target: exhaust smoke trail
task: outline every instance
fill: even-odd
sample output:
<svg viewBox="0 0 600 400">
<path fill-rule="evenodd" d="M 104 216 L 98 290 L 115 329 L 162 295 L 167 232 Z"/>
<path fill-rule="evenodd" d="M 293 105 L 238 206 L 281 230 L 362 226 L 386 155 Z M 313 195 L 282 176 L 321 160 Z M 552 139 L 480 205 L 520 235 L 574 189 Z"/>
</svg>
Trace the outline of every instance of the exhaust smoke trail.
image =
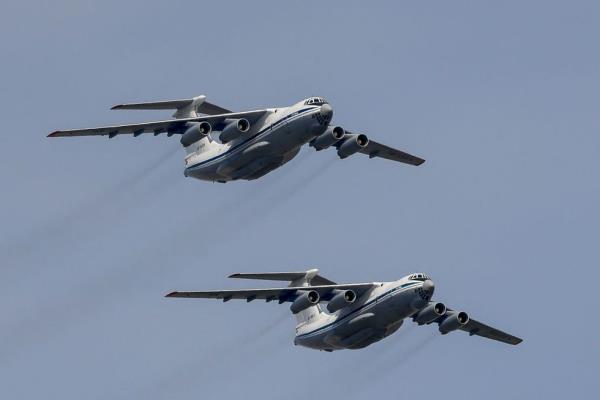
<svg viewBox="0 0 600 400">
<path fill-rule="evenodd" d="M 48 337 L 57 332 L 57 326 L 62 329 L 83 319 L 87 318 L 108 302 L 115 296 L 121 298 L 131 295 L 128 289 L 134 284 L 131 277 L 138 276 L 143 269 L 145 279 L 156 274 L 161 275 L 171 256 L 154 244 L 148 246 L 148 251 L 142 251 L 139 259 L 83 285 L 78 285 L 75 291 L 62 301 L 46 303 L 37 308 L 34 315 L 28 315 L 7 332 L 3 341 L 14 343 L 4 349 L 4 358 L 29 344 L 35 343 L 40 336 Z M 228 202 L 216 204 L 208 210 L 204 207 L 198 208 L 201 212 L 192 224 L 186 224 L 186 228 L 179 233 L 167 232 L 162 234 L 163 238 L 156 243 L 173 243 L 185 248 L 191 240 L 196 251 L 209 251 L 218 247 L 219 241 L 214 239 L 227 234 L 227 238 L 231 240 L 248 229 L 275 207 L 280 205 L 284 202 L 277 199 L 290 199 L 295 193 L 304 188 L 320 173 L 326 170 L 333 164 L 331 160 L 325 160 L 298 182 L 293 182 L 291 191 L 281 191 L 274 194 L 265 191 L 253 182 L 246 183 L 230 197 Z M 147 170 L 114 186 L 118 190 L 125 188 L 143 178 Z M 199 227 L 212 233 L 213 240 L 209 243 L 194 239 Z M 54 323 L 40 329 L 40 321 L 46 320 Z M 163 162 L 176 152 L 167 152 L 159 161 Z M 271 182 L 271 186 L 283 178 L 282 174 Z M 263 206 L 262 212 L 255 212 Z M 273 198 L 278 204 L 272 204 Z M 239 222 L 245 216 L 245 222 Z M 170 272 L 177 274 L 176 269 Z M 267 209 L 263 210 L 266 203 Z M 234 210 L 225 213 L 223 211 Z"/>
<path fill-rule="evenodd" d="M 0 350 L 4 359 L 18 351 L 19 348 L 26 348 L 37 342 L 39 337 L 47 337 L 57 332 L 57 327 L 63 329 L 91 315 L 116 296 L 122 299 L 131 294 L 129 289 L 139 281 L 139 274 L 143 272 L 142 279 L 153 279 L 164 275 L 164 267 L 169 264 L 170 253 L 163 252 L 163 243 L 173 243 L 182 248 L 190 247 L 188 243 L 193 242 L 194 250 L 205 252 L 216 248 L 220 241 L 214 239 L 222 235 L 228 234 L 230 239 L 241 233 L 243 229 L 232 229 L 230 221 L 247 230 L 252 224 L 239 225 L 236 219 L 223 221 L 223 209 L 233 208 L 244 215 L 252 208 L 252 201 L 260 197 L 263 193 L 254 186 L 247 186 L 230 198 L 228 203 L 219 203 L 209 209 L 201 208 L 202 213 L 195 220 L 193 224 L 186 224 L 186 229 L 174 234 L 170 232 L 161 232 L 164 237 L 159 239 L 154 243 L 149 243 L 146 251 L 142 251 L 137 259 L 109 272 L 86 283 L 77 285 L 76 289 L 67 297 L 57 302 L 45 302 L 35 309 L 35 313 L 27 315 L 12 326 L 10 330 L 5 330 L 1 341 L 12 344 Z M 214 238 L 212 242 L 197 241 L 195 237 L 198 227 L 211 232 Z M 40 328 L 40 322 L 50 320 L 53 324 Z M 179 271 L 172 269 L 171 277 Z M 114 263 L 123 262 L 115 259 Z"/>
<path fill-rule="evenodd" d="M 205 353 L 193 354 L 183 364 L 179 363 L 177 367 L 158 380 L 154 380 L 152 387 L 146 389 L 142 398 L 163 398 L 175 388 L 180 387 L 187 387 L 192 383 L 205 376 L 214 369 L 225 365 L 229 357 L 251 347 L 253 347 L 267 334 L 278 327 L 291 316 L 287 312 L 280 314 L 268 324 L 258 329 L 245 334 Z M 264 356 L 266 353 L 260 353 Z M 278 350 L 274 348 L 271 350 Z"/>
<path fill-rule="evenodd" d="M 129 176 L 79 204 L 72 207 L 63 215 L 56 216 L 51 220 L 34 227 L 25 237 L 14 238 L 0 245 L 0 253 L 5 258 L 19 259 L 30 253 L 34 247 L 40 244 L 51 244 L 60 240 L 72 232 L 75 225 L 83 221 L 89 223 L 96 220 L 115 206 L 116 202 L 121 199 L 142 182 L 149 177 L 178 151 L 178 148 L 173 148 L 161 154 L 158 158 L 147 164 Z"/>
<path fill-rule="evenodd" d="M 266 217 L 279 208 L 285 205 L 299 193 L 310 188 L 313 183 L 335 164 L 336 159 L 329 159 L 325 158 L 314 167 L 307 171 L 303 171 L 299 178 L 289 179 L 275 191 L 265 193 L 266 197 L 258 206 L 252 210 L 252 213 L 244 215 L 246 222 L 259 220 Z"/>
<path fill-rule="evenodd" d="M 434 340 L 440 336 L 437 332 L 433 334 L 428 334 L 416 343 L 406 343 L 406 346 L 402 352 L 398 354 L 394 353 L 389 354 L 392 358 L 387 357 L 375 366 L 370 366 L 366 381 L 369 382 L 369 385 L 362 384 L 359 386 L 352 389 L 354 393 L 371 389 L 371 385 L 379 385 L 383 379 L 387 378 L 390 374 L 397 374 L 401 369 L 412 361 L 432 344 Z"/>
</svg>

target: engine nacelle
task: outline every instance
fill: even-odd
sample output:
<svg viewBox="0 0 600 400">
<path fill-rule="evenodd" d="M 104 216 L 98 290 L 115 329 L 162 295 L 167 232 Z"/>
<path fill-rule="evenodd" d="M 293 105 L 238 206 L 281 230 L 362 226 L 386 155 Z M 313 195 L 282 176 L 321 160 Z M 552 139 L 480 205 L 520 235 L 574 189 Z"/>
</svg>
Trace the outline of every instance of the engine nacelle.
<svg viewBox="0 0 600 400">
<path fill-rule="evenodd" d="M 250 129 L 250 122 L 244 118 L 240 118 L 242 119 L 233 120 L 224 128 L 219 136 L 220 142 L 226 143 L 235 139 L 239 137 Z"/>
<path fill-rule="evenodd" d="M 352 290 L 345 290 L 343 291 L 339 291 L 328 303 L 326 307 L 329 312 L 335 312 L 355 302 L 356 298 L 357 298 L 356 293 Z"/>
<path fill-rule="evenodd" d="M 346 138 L 339 148 L 337 152 L 338 156 L 342 159 L 354 154 L 368 145 L 369 141 L 366 135 L 362 134 L 354 134 L 350 135 L 346 135 Z"/>
<path fill-rule="evenodd" d="M 342 127 L 336 126 L 334 127 L 328 127 L 326 131 L 311 141 L 310 146 L 314 147 L 318 151 L 325 149 L 329 147 L 345 137 L 345 131 Z"/>
<path fill-rule="evenodd" d="M 201 123 L 194 124 L 187 129 L 181 137 L 180 142 L 184 147 L 186 147 L 196 142 L 209 134 L 212 130 L 211 124 L 205 121 L 199 122 Z"/>
<path fill-rule="evenodd" d="M 301 294 L 291 305 L 290 310 L 295 314 L 317 304 L 320 300 L 320 294 L 316 291 L 312 290 L 310 291 L 306 291 Z"/>
<path fill-rule="evenodd" d="M 459 328 L 465 325 L 469 322 L 469 315 L 465 312 L 459 312 L 451 311 L 449 315 L 439 324 L 439 330 L 442 334 L 446 334 Z"/>
<path fill-rule="evenodd" d="M 446 306 L 442 303 L 430 303 L 429 305 L 420 311 L 414 316 L 413 320 L 420 325 L 431 323 L 446 313 Z"/>
</svg>

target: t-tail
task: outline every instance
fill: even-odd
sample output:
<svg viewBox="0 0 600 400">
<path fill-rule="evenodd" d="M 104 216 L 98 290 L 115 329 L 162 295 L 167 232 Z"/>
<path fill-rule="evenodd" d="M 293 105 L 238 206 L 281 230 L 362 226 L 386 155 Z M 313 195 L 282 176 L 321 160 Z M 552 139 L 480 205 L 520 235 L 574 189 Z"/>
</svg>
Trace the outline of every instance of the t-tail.
<svg viewBox="0 0 600 400">
<path fill-rule="evenodd" d="M 232 113 L 232 111 L 206 101 L 206 95 L 202 95 L 187 99 L 148 102 L 119 104 L 112 107 L 111 110 L 175 110 L 173 117 L 179 119 L 199 118 L 203 115 L 215 115 Z M 213 128 L 209 122 L 205 121 L 199 122 L 188 122 L 183 126 L 180 141 L 186 152 L 186 165 L 188 158 L 194 155 L 208 151 L 210 149 L 219 146 L 209 136 Z"/>
<path fill-rule="evenodd" d="M 309 269 L 311 270 L 300 272 L 280 272 L 258 273 L 237 273 L 229 276 L 229 278 L 279 281 L 289 281 L 289 287 L 309 287 L 315 285 L 335 285 L 336 283 L 319 275 L 319 269 Z M 321 299 L 319 293 L 315 290 L 310 291 L 305 291 L 292 303 L 290 310 L 297 319 L 298 324 L 302 324 L 315 319 L 323 312 L 319 303 Z"/>
<path fill-rule="evenodd" d="M 110 108 L 113 110 L 176 110 L 173 115 L 173 117 L 178 119 L 185 118 L 192 118 L 199 117 L 201 114 L 212 115 L 231 113 L 232 111 L 206 101 L 206 95 L 201 95 L 188 99 L 172 100 L 151 102 L 131 103 L 119 104 Z"/>
</svg>

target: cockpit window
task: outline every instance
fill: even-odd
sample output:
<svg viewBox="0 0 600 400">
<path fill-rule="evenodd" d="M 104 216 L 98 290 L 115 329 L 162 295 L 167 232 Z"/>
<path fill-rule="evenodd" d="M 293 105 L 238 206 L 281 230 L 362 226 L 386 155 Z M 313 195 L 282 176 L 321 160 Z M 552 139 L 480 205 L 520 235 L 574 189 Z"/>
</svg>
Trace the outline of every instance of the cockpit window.
<svg viewBox="0 0 600 400">
<path fill-rule="evenodd" d="M 426 274 L 422 273 L 416 273 L 409 276 L 410 281 L 411 280 L 425 281 L 430 279 Z"/>
<path fill-rule="evenodd" d="M 307 105 L 320 105 L 325 104 L 328 102 L 324 99 L 319 97 L 313 97 L 308 99 L 307 99 L 304 104 Z"/>
</svg>

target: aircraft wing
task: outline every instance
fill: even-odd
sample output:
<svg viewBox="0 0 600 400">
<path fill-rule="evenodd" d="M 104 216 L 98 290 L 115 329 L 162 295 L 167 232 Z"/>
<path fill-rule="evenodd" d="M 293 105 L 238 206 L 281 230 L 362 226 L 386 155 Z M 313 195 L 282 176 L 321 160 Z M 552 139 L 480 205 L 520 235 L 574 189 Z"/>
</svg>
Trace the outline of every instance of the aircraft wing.
<svg viewBox="0 0 600 400">
<path fill-rule="evenodd" d="M 177 291 L 169 293 L 164 297 L 198 298 L 221 299 L 225 301 L 233 299 L 244 299 L 248 302 L 258 299 L 262 300 L 271 301 L 276 300 L 280 303 L 294 301 L 302 292 L 314 290 L 318 292 L 320 296 L 323 300 L 327 300 L 335 290 L 354 290 L 359 297 L 361 295 L 376 286 L 374 283 L 358 283 L 356 284 L 347 284 L 325 285 L 307 286 L 276 288 L 254 289 L 230 290 L 225 290 L 190 292 L 181 292 Z"/>
<path fill-rule="evenodd" d="M 484 324 L 476 320 L 469 318 L 468 322 L 464 325 L 457 328 L 463 331 L 468 332 L 470 336 L 476 335 L 509 344 L 516 345 L 522 342 L 521 338 L 512 335 Z M 447 307 L 446 314 L 428 323 L 442 323 L 446 317 L 457 312 Z"/>
<path fill-rule="evenodd" d="M 369 155 L 370 158 L 379 157 L 394 161 L 396 161 L 416 166 L 423 164 L 425 160 L 416 156 L 407 153 L 390 147 L 371 140 L 370 139 L 367 146 L 358 152 Z"/>
<path fill-rule="evenodd" d="M 468 323 L 464 326 L 458 329 L 468 332 L 471 336 L 476 335 L 495 340 L 509 344 L 516 345 L 522 342 L 522 339 L 493 328 L 478 321 L 470 319 Z"/>
<path fill-rule="evenodd" d="M 199 122 L 206 121 L 216 128 L 227 119 L 247 118 L 252 124 L 265 114 L 268 110 L 255 110 L 235 113 L 228 113 L 191 118 L 175 119 L 134 124 L 119 125 L 80 129 L 68 130 L 61 130 L 50 133 L 47 137 L 63 137 L 86 136 L 102 136 L 107 135 L 111 138 L 117 135 L 124 134 L 132 134 L 136 137 L 144 133 L 154 133 L 155 136 L 166 131 L 169 134 L 182 134 L 185 129 L 186 123 L 191 122 Z"/>
</svg>

